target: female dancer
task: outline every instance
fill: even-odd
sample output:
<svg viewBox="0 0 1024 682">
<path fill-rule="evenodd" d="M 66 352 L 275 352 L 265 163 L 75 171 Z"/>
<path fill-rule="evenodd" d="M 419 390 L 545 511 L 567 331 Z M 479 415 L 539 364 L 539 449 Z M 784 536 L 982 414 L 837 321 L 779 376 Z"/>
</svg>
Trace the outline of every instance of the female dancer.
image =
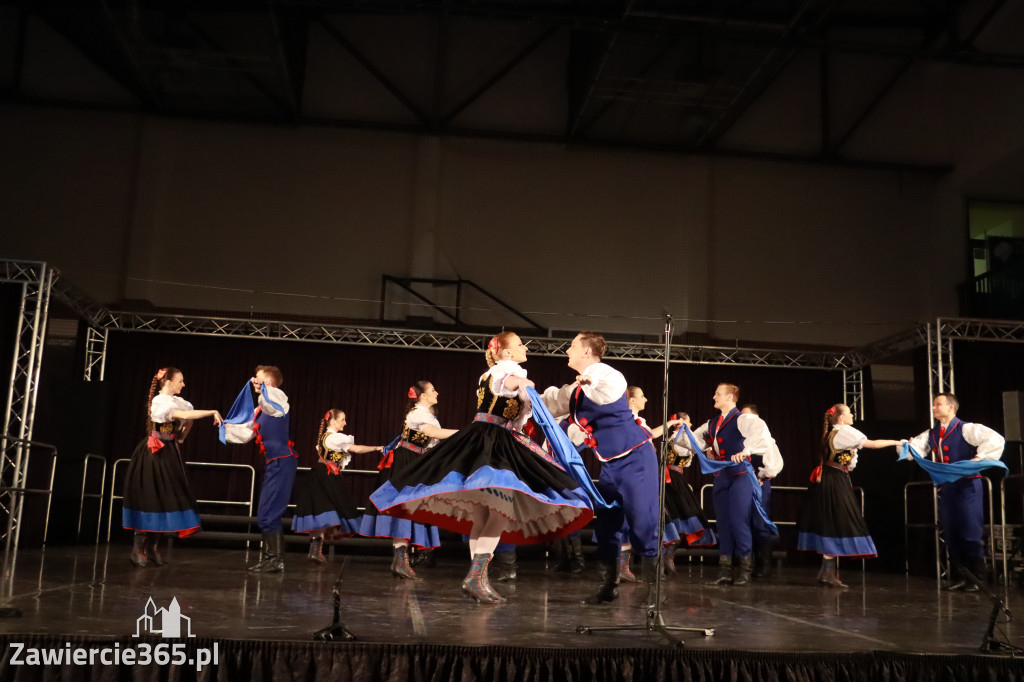
<svg viewBox="0 0 1024 682">
<path fill-rule="evenodd" d="M 706 516 L 692 490 L 685 480 L 684 470 L 692 463 L 692 452 L 674 444 L 668 455 L 666 489 L 666 502 L 667 526 L 672 526 L 680 539 L 666 547 L 666 569 L 670 572 L 675 573 L 674 557 L 675 552 L 684 540 L 689 547 L 708 547 L 717 543 L 717 539 Z M 692 429 L 691 418 L 687 413 L 679 413 L 676 425 L 683 424 Z M 678 431 L 674 431 L 672 436 L 678 435 Z"/>
<path fill-rule="evenodd" d="M 378 490 L 409 466 L 424 459 L 422 455 L 439 442 L 457 433 L 455 429 L 443 429 L 434 413 L 439 394 L 430 381 L 418 381 L 409 388 L 407 395 L 409 401 L 400 442 L 392 451 L 386 453 L 378 465 L 379 473 L 375 483 Z M 407 579 L 418 580 L 409 560 L 409 543 L 420 549 L 431 549 L 441 545 L 437 527 L 420 523 L 412 523 L 408 520 L 378 515 L 377 510 L 372 504 L 368 504 L 362 520 L 359 533 L 364 536 L 393 539 L 393 560 L 391 571 L 396 576 Z"/>
<path fill-rule="evenodd" d="M 463 591 L 482 604 L 506 601 L 489 584 L 488 567 L 500 539 L 515 545 L 543 543 L 579 529 L 593 517 L 590 500 L 571 477 L 549 459 L 545 452 L 521 431 L 532 410 L 521 391 L 532 384 L 519 364 L 526 360 L 526 346 L 515 333 L 505 332 L 492 339 L 485 354 L 490 369 L 480 377 L 477 392 L 477 414 L 474 421 L 432 452 L 392 477 L 391 481 L 371 495 L 371 501 L 384 513 L 429 523 L 468 535 L 472 565 L 462 585 Z"/>
<path fill-rule="evenodd" d="M 798 549 L 816 551 L 823 555 L 823 563 L 817 579 L 822 584 L 838 588 L 848 587 L 838 578 L 837 557 L 866 558 L 878 555 L 852 490 L 849 473 L 857 465 L 857 451 L 862 448 L 876 449 L 900 445 L 897 440 L 868 440 L 864 434 L 852 427 L 853 419 L 850 409 L 844 404 L 835 404 L 824 413 L 823 452 L 822 464 L 812 473 L 812 483 L 798 519 Z"/>
<path fill-rule="evenodd" d="M 330 534 L 330 539 L 352 536 L 359 533 L 362 516 L 352 502 L 340 475 L 351 460 L 352 455 L 382 450 L 380 446 L 367 446 L 355 444 L 352 436 L 342 433 L 347 423 L 345 412 L 338 409 L 331 409 L 324 416 L 320 423 L 316 447 L 318 459 L 311 470 L 304 486 L 296 494 L 296 511 L 292 524 L 292 531 L 310 533 L 309 560 L 321 564 L 327 563 L 322 551 L 325 534 Z"/>
<path fill-rule="evenodd" d="M 201 530 L 195 499 L 190 491 L 180 447 L 196 419 L 213 417 L 214 424 L 219 426 L 222 420 L 218 410 L 195 410 L 193 405 L 179 396 L 185 384 L 182 372 L 171 366 L 157 371 L 151 382 L 147 399 L 147 431 L 151 434 L 134 449 L 125 477 L 122 518 L 123 527 L 134 531 L 133 547 L 130 556 L 131 563 L 137 567 L 166 565 L 157 548 L 161 533 L 176 533 L 178 537 L 185 537 Z"/>
</svg>

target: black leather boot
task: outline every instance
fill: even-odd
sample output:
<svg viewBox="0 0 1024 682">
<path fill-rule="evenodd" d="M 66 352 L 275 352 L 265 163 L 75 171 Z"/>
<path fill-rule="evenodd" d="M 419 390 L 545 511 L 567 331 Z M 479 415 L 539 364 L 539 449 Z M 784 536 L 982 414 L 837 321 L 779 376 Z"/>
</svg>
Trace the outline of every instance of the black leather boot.
<svg viewBox="0 0 1024 682">
<path fill-rule="evenodd" d="M 773 554 L 772 550 L 774 544 L 770 539 L 757 547 L 755 554 L 755 569 L 751 577 L 761 579 L 770 577 L 772 572 Z"/>
<path fill-rule="evenodd" d="M 495 575 L 493 579 L 497 582 L 504 582 L 515 581 L 517 576 L 517 561 L 516 552 L 514 549 L 509 551 L 495 553 L 493 557 L 493 563 Z"/>
<path fill-rule="evenodd" d="M 137 567 L 146 567 L 151 565 L 146 553 L 148 538 L 147 532 L 135 532 L 133 538 L 133 544 L 130 556 L 130 562 Z"/>
<path fill-rule="evenodd" d="M 414 571 L 409 560 L 409 551 L 408 544 L 394 547 L 394 554 L 391 569 L 392 574 L 398 577 L 413 580 L 421 580 Z"/>
<path fill-rule="evenodd" d="M 638 578 L 631 570 L 630 565 L 630 561 L 632 553 L 632 549 L 622 549 L 618 559 L 618 575 L 620 582 L 639 582 Z"/>
<path fill-rule="evenodd" d="M 597 604 L 614 601 L 618 596 L 619 572 L 617 560 L 600 561 L 598 562 L 601 569 L 602 584 L 595 595 L 586 599 L 580 601 L 584 604 Z"/>
<path fill-rule="evenodd" d="M 942 588 L 947 591 L 960 591 L 965 589 L 970 583 L 962 574 L 961 569 L 962 565 L 959 560 L 954 559 L 950 559 L 949 566 L 948 582 Z"/>
<path fill-rule="evenodd" d="M 284 568 L 283 549 L 283 532 L 279 532 L 273 533 L 263 533 L 261 553 L 261 560 L 247 570 L 252 572 L 273 573 L 283 572 Z"/>
<path fill-rule="evenodd" d="M 980 581 L 985 581 L 986 567 L 984 558 L 973 558 L 968 561 L 965 567 Z M 975 593 L 980 591 L 979 586 L 965 576 L 966 584 L 961 589 L 962 592 Z"/>
<path fill-rule="evenodd" d="M 326 564 L 327 560 L 323 553 L 324 536 L 315 535 L 310 537 L 310 541 L 309 552 L 307 557 L 309 560 L 318 564 Z"/>
<path fill-rule="evenodd" d="M 163 559 L 158 547 L 161 537 L 161 533 L 151 532 L 147 534 L 146 556 L 149 560 L 150 564 L 158 567 L 166 565 L 167 562 Z"/>
<path fill-rule="evenodd" d="M 823 562 L 821 571 L 819 574 L 819 582 L 830 587 L 845 589 L 849 587 L 839 579 L 838 572 L 838 561 L 837 557 L 823 557 Z"/>
<path fill-rule="evenodd" d="M 752 555 L 739 556 L 737 575 L 732 584 L 735 586 L 744 586 L 750 584 L 753 566 L 753 559 Z"/>
<path fill-rule="evenodd" d="M 582 543 L 582 538 L 578 534 L 568 538 L 569 566 L 569 571 L 574 574 L 581 574 L 585 569 L 585 562 L 583 554 Z"/>
<path fill-rule="evenodd" d="M 492 558 L 492 554 L 474 554 L 470 569 L 462 584 L 462 590 L 479 603 L 494 604 L 507 601 L 490 586 L 488 576 L 488 568 Z"/>
<path fill-rule="evenodd" d="M 730 585 L 733 583 L 732 568 L 732 556 L 719 555 L 719 574 L 716 579 L 705 583 L 708 585 Z"/>
<path fill-rule="evenodd" d="M 664 555 L 664 569 L 666 574 L 674 574 L 677 572 L 675 564 L 675 554 L 680 542 L 676 541 L 665 546 Z"/>
</svg>

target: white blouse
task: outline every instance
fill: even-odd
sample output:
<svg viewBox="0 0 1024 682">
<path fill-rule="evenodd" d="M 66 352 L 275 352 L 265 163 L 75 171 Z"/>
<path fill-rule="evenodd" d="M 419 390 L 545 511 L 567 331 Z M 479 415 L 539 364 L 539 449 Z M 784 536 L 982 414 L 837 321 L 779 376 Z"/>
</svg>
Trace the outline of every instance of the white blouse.
<svg viewBox="0 0 1024 682">
<path fill-rule="evenodd" d="M 527 371 L 514 361 L 504 360 L 496 363 L 481 377 L 490 376 L 490 389 L 494 395 L 507 398 L 519 396 L 519 392 L 515 390 L 510 390 L 505 387 L 504 383 L 507 378 L 512 377 L 527 378 Z M 522 408 L 514 423 L 516 428 L 521 429 L 532 414 L 532 407 L 528 398 L 522 396 Z"/>
<path fill-rule="evenodd" d="M 328 434 L 324 441 L 326 448 L 332 451 L 345 453 L 339 465 L 343 470 L 351 461 L 352 455 L 348 453 L 349 447 L 354 444 L 354 437 L 350 435 L 335 431 L 332 429 L 328 428 Z M 327 453 L 321 453 L 322 457 Z"/>
<path fill-rule="evenodd" d="M 864 443 L 867 439 L 866 435 L 850 425 L 834 425 L 833 430 L 837 434 L 833 437 L 832 446 L 837 450 L 849 450 L 852 455 L 852 460 L 846 467 L 851 471 L 857 466 L 858 460 L 858 450 L 862 448 Z"/>
<path fill-rule="evenodd" d="M 441 428 L 439 421 L 435 415 L 425 406 L 417 404 L 410 411 L 406 416 L 405 425 L 411 429 L 417 431 L 421 431 L 423 426 L 431 425 L 437 428 Z M 432 437 L 426 447 L 432 447 L 437 444 L 438 439 Z"/>
<path fill-rule="evenodd" d="M 150 415 L 154 423 L 167 423 L 173 421 L 173 413 L 179 411 L 190 411 L 194 409 L 193 405 L 179 396 L 160 393 L 153 397 L 150 410 Z"/>
<path fill-rule="evenodd" d="M 773 478 L 783 469 L 783 462 L 780 451 L 765 422 L 759 416 L 751 414 L 739 414 L 736 419 L 737 427 L 743 439 L 744 447 L 749 453 L 762 455 L 763 466 L 757 472 L 758 478 Z M 710 422 L 706 422 L 693 431 L 695 439 L 700 443 L 705 441 L 710 428 Z M 680 438 L 673 444 L 692 451 L 688 438 Z M 714 452 L 718 453 L 718 443 L 714 442 L 711 447 Z"/>
</svg>

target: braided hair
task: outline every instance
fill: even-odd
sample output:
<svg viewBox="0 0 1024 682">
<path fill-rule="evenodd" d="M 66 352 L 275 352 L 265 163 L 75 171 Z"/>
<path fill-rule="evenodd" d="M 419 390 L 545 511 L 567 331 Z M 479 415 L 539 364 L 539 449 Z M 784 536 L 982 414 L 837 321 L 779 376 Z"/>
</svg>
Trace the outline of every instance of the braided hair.
<svg viewBox="0 0 1024 682">
<path fill-rule="evenodd" d="M 157 392 L 161 390 L 165 383 L 173 379 L 181 371 L 176 368 L 168 366 L 157 370 L 152 378 L 147 397 L 145 411 L 147 416 L 146 431 L 148 434 L 154 430 L 154 424 L 151 413 L 152 401 Z"/>
<path fill-rule="evenodd" d="M 850 410 L 844 403 L 838 403 L 831 406 L 824 414 L 824 428 L 822 436 L 822 446 L 827 449 L 828 443 L 828 436 L 842 414 Z"/>
<path fill-rule="evenodd" d="M 328 410 L 320 421 L 319 429 L 316 440 L 316 451 L 320 454 L 320 444 L 324 433 L 329 422 L 334 420 L 345 411 L 333 407 L 332 409 Z"/>
</svg>

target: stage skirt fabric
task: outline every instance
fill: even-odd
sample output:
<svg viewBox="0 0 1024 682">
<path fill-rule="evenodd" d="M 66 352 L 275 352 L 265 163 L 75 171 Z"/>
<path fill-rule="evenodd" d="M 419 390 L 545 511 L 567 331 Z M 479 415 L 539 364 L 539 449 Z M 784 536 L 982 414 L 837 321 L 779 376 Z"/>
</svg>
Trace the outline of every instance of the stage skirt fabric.
<svg viewBox="0 0 1024 682">
<path fill-rule="evenodd" d="M 665 493 L 666 523 L 666 544 L 673 535 L 691 547 L 706 547 L 716 544 L 717 540 L 706 517 L 692 491 L 684 480 L 682 469 L 669 466 L 669 480 L 666 484 Z"/>
<path fill-rule="evenodd" d="M 164 446 L 154 453 L 149 448 L 148 439 L 143 439 L 135 449 L 128 465 L 124 483 L 122 521 L 124 528 L 139 531 L 174 533 L 179 537 L 185 537 L 201 530 L 201 524 L 196 508 L 196 502 L 191 492 L 179 448 L 175 439 L 163 441 Z"/>
<path fill-rule="evenodd" d="M 292 531 L 306 533 L 314 531 L 326 530 L 328 539 L 354 536 L 359 533 L 362 519 L 362 515 L 351 500 L 343 474 L 330 474 L 323 461 L 318 460 L 312 467 L 305 480 L 305 485 L 300 487 L 295 496 L 296 509 L 292 524 Z"/>
<path fill-rule="evenodd" d="M 408 519 L 379 514 L 372 502 L 368 502 L 358 533 L 366 537 L 389 538 L 409 541 L 411 545 L 423 549 L 430 549 L 440 546 L 439 530 L 436 526 L 414 522 Z M 376 480 L 376 489 L 378 490 L 389 482 L 395 474 L 429 455 L 430 450 L 421 454 L 402 447 L 397 447 L 392 453 L 392 466 L 380 470 Z"/>
<path fill-rule="evenodd" d="M 814 551 L 824 555 L 864 558 L 877 556 L 877 552 L 851 486 L 849 475 L 842 470 L 826 464 L 821 467 L 821 481 L 810 486 L 798 519 L 798 549 Z"/>
<path fill-rule="evenodd" d="M 383 513 L 434 525 L 467 535 L 471 533 L 473 513 L 483 506 L 505 518 L 508 524 L 502 535 L 502 541 L 511 544 L 534 544 L 546 542 L 579 530 L 591 520 L 593 512 L 589 497 L 570 476 L 522 442 L 505 426 L 485 421 L 474 421 L 408 467 L 401 470 L 371 495 L 371 502 Z"/>
</svg>

